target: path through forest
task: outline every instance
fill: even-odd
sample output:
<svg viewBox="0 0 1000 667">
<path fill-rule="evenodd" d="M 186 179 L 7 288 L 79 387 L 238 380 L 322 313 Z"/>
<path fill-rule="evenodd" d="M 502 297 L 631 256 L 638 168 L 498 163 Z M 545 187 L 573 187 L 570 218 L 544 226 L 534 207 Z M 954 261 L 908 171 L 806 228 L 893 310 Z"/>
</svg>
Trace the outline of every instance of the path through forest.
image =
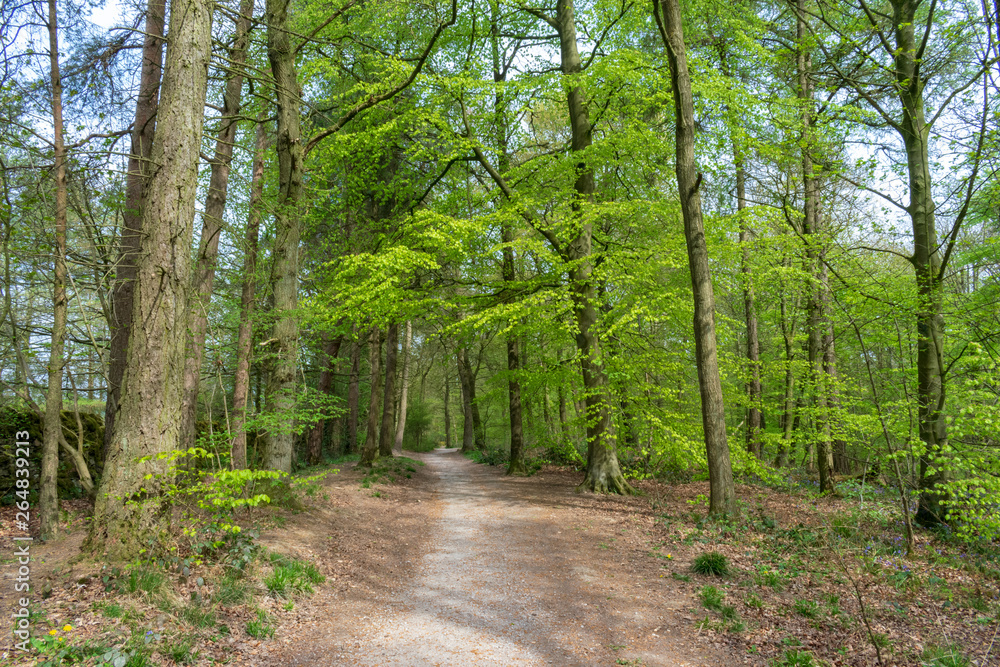
<svg viewBox="0 0 1000 667">
<path fill-rule="evenodd" d="M 509 479 L 500 470 L 476 464 L 450 449 L 415 456 L 426 462 L 426 471 L 415 486 L 429 493 L 423 530 L 429 533 L 409 577 L 387 583 L 368 600 L 323 592 L 304 604 L 293 627 L 278 629 L 279 640 L 251 662 L 288 665 L 615 665 L 721 665 L 715 647 L 695 637 L 692 601 L 677 591 L 655 566 L 649 567 L 642 533 L 640 525 L 632 526 L 627 505 L 598 497 L 574 494 L 570 480 Z M 418 502 L 387 504 L 385 516 L 417 507 Z M 390 541 L 417 540 L 400 527 Z M 356 515 L 349 520 L 358 526 L 381 517 Z M 322 521 L 310 526 L 321 533 Z M 338 539 L 351 539 L 349 530 Z"/>
</svg>

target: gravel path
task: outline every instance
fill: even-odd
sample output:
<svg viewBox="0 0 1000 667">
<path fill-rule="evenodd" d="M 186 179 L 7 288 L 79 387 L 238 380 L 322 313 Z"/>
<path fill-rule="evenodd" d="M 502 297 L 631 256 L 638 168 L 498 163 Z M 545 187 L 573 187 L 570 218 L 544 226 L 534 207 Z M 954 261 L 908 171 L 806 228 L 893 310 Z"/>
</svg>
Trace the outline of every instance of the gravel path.
<svg viewBox="0 0 1000 667">
<path fill-rule="evenodd" d="M 722 665 L 683 635 L 694 635 L 690 618 L 681 618 L 683 602 L 664 601 L 661 591 L 650 598 L 648 586 L 617 569 L 617 558 L 593 542 L 599 535 L 579 523 L 581 510 L 572 506 L 573 497 L 559 496 L 541 502 L 534 487 L 512 481 L 495 468 L 474 464 L 452 450 L 439 450 L 419 456 L 437 478 L 432 493 L 440 510 L 440 519 L 432 528 L 431 549 L 416 566 L 416 575 L 361 619 L 316 619 L 307 647 L 295 640 L 285 646 L 280 662 L 301 665 L 416 666 L 475 665 Z M 342 628 L 335 633 L 321 626 L 333 623 Z"/>
</svg>

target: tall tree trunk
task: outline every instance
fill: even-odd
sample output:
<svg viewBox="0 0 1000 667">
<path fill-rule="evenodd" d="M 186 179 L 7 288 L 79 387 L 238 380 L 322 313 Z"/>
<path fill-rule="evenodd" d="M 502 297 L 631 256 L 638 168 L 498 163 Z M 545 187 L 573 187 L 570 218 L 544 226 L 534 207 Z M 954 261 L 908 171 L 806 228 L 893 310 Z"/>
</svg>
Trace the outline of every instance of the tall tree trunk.
<svg viewBox="0 0 1000 667">
<path fill-rule="evenodd" d="M 266 0 L 267 50 L 275 85 L 277 110 L 277 137 L 276 142 L 279 177 L 279 191 L 275 209 L 275 234 L 271 280 L 273 288 L 275 319 L 271 336 L 274 342 L 270 359 L 270 375 L 267 387 L 266 408 L 277 427 L 268 434 L 263 465 L 268 469 L 291 472 L 294 438 L 296 376 L 299 327 L 295 312 L 297 308 L 300 229 L 299 203 L 301 196 L 304 171 L 304 150 L 300 127 L 300 92 L 295 69 L 296 50 L 291 43 L 287 13 L 289 0 Z"/>
<path fill-rule="evenodd" d="M 188 348 L 185 369 L 183 406 L 181 416 L 181 448 L 191 447 L 195 444 L 197 409 L 201 367 L 203 361 L 209 309 L 213 289 L 218 250 L 227 198 L 229 175 L 238 124 L 237 117 L 240 111 L 243 82 L 242 68 L 246 58 L 254 0 L 242 0 L 236 26 L 233 46 L 229 49 L 228 60 L 229 72 L 223 93 L 223 110 L 216 142 L 214 159 L 211 163 L 209 188 L 202 220 L 203 224 L 193 274 Z"/>
<path fill-rule="evenodd" d="M 55 234 L 53 286 L 53 320 L 48 368 L 48 382 L 43 427 L 42 460 L 39 493 L 39 505 L 41 538 L 46 541 L 58 535 L 59 513 L 58 488 L 57 484 L 59 440 L 62 435 L 61 414 L 63 399 L 62 391 L 64 343 L 67 317 L 66 273 L 67 196 L 66 153 L 63 136 L 63 118 L 62 87 L 59 60 L 58 26 L 56 0 L 48 0 L 48 27 L 50 58 L 50 74 L 53 127 L 55 202 L 54 220 Z"/>
<path fill-rule="evenodd" d="M 824 304 L 825 268 L 819 201 L 819 176 L 811 153 L 816 149 L 813 131 L 813 90 L 811 81 L 812 67 L 811 55 L 805 41 L 810 38 L 805 20 L 805 0 L 797 0 L 797 57 L 798 95 L 801 105 L 802 138 L 801 143 L 801 163 L 804 194 L 802 230 L 806 245 L 807 268 L 813 278 L 809 289 L 808 314 L 808 347 L 812 396 L 815 413 L 814 419 L 817 459 L 820 481 L 820 493 L 834 491 L 830 464 L 831 448 L 828 412 L 828 384 L 823 365 L 822 343 L 827 326 Z"/>
<path fill-rule="evenodd" d="M 446 371 L 444 381 L 444 407 L 445 435 L 445 447 L 450 449 L 452 446 L 452 426 L 450 412 L 450 378 Z"/>
<path fill-rule="evenodd" d="M 386 342 L 386 357 L 384 391 L 380 434 L 379 435 L 379 457 L 393 457 L 392 452 L 395 434 L 395 398 L 396 371 L 398 352 L 398 339 L 399 327 L 398 323 L 391 323 L 388 328 Z"/>
<path fill-rule="evenodd" d="M 840 417 L 842 410 L 838 388 L 838 377 L 833 324 L 828 322 L 828 329 L 824 338 L 824 358 L 823 362 L 824 370 L 830 382 L 829 395 L 830 424 L 832 432 L 832 467 L 835 472 L 841 474 L 847 474 L 851 472 L 851 463 L 847 455 L 846 442 L 841 436 L 842 432 Z"/>
<path fill-rule="evenodd" d="M 577 328 L 575 339 L 580 360 L 585 396 L 587 442 L 587 463 L 585 477 L 578 489 L 604 493 L 633 493 L 620 470 L 614 440 L 610 436 L 610 399 L 596 329 L 598 317 L 592 273 L 592 223 L 584 216 L 583 207 L 592 202 L 595 189 L 593 167 L 577 157 L 573 227 L 575 236 L 566 244 L 565 258 L 570 262 L 569 285 Z M 586 93 L 577 80 L 583 69 L 577 43 L 574 0 L 557 0 L 555 19 L 552 24 L 559 36 L 561 72 L 566 79 L 566 98 L 571 128 L 571 153 L 576 154 L 587 151 L 592 143 L 592 130 Z"/>
<path fill-rule="evenodd" d="M 747 450 L 758 458 L 762 457 L 762 417 L 760 409 L 762 392 L 760 372 L 758 324 L 755 306 L 755 297 L 749 255 L 749 247 L 752 237 L 745 213 L 746 203 L 744 158 L 739 148 L 734 148 L 736 167 L 737 205 L 739 220 L 739 238 L 741 249 L 741 272 L 744 282 L 743 287 L 744 313 L 747 336 L 747 349 L 746 353 L 750 374 L 747 390 L 749 407 L 747 414 Z"/>
<path fill-rule="evenodd" d="M 153 168 L 150 158 L 154 139 L 161 81 L 164 41 L 163 37 L 166 13 L 166 0 L 149 0 L 146 9 L 139 90 L 132 132 L 120 240 L 120 245 L 111 297 L 111 309 L 108 381 L 105 412 L 105 431 L 101 460 L 105 461 L 108 456 L 118 410 L 132 319 L 134 286 L 142 236 L 143 194 Z"/>
<path fill-rule="evenodd" d="M 560 429 L 563 441 L 563 447 L 569 447 L 574 446 L 568 420 L 567 405 L 564 389 L 561 382 L 558 386 L 558 404 L 560 425 Z"/>
<path fill-rule="evenodd" d="M 475 450 L 475 429 L 473 415 L 473 399 L 471 393 L 470 380 L 463 357 L 467 360 L 467 349 L 457 350 L 457 357 L 458 371 L 461 388 L 463 414 L 464 418 L 463 425 L 463 438 L 461 452 L 467 453 Z"/>
<path fill-rule="evenodd" d="M 172 0 L 170 42 L 164 74 L 162 103 L 158 113 L 158 134 L 150 160 L 155 167 L 143 197 L 142 244 L 136 273 L 131 332 L 115 430 L 95 507 L 89 546 L 113 559 L 130 559 L 147 549 L 146 538 L 157 539 L 170 520 L 157 494 L 168 473 L 168 463 L 156 456 L 178 448 L 179 429 L 177 419 L 181 406 L 190 273 L 190 251 L 193 234 L 199 157 L 211 46 L 212 6 L 202 0 Z"/>
<path fill-rule="evenodd" d="M 319 379 L 317 390 L 324 397 L 332 393 L 333 379 L 337 358 L 344 337 L 339 335 L 331 339 L 327 338 L 324 345 L 323 356 L 323 366 Z M 316 465 L 320 463 L 322 456 L 322 447 L 325 423 L 325 419 L 321 418 L 310 431 L 307 440 L 308 461 L 310 465 Z"/>
<path fill-rule="evenodd" d="M 694 330 L 703 422 L 710 481 L 710 515 L 734 514 L 737 510 L 726 430 L 724 403 L 717 357 L 714 295 L 702 218 L 700 194 L 702 175 L 697 172 L 695 163 L 693 101 L 687 63 L 679 0 L 655 0 L 654 13 L 660 18 L 655 6 L 663 4 L 663 20 L 658 22 L 668 54 L 676 116 L 676 170 L 694 298 Z"/>
<path fill-rule="evenodd" d="M 943 268 L 936 228 L 929 151 L 930 127 L 926 120 L 923 92 L 927 81 L 921 70 L 915 28 L 919 3 L 912 0 L 891 0 L 896 44 L 894 50 L 896 86 L 903 112 L 899 130 L 906 151 L 910 202 L 908 208 L 913 231 L 914 249 L 911 261 L 914 267 L 919 302 L 916 315 L 917 343 L 917 391 L 919 436 L 924 446 L 920 461 L 920 494 L 915 520 L 926 527 L 946 521 L 948 493 L 940 486 L 949 482 L 947 425 L 944 411 L 946 395 L 944 356 Z"/>
<path fill-rule="evenodd" d="M 251 360 L 259 230 L 262 219 L 264 158 L 267 145 L 266 128 L 262 117 L 257 123 L 255 151 L 253 161 L 249 214 L 246 232 L 239 326 L 237 340 L 237 360 L 234 381 L 233 408 L 233 435 L 231 465 L 234 470 L 247 468 L 247 453 L 246 420 L 250 382 L 250 364 Z"/>
<path fill-rule="evenodd" d="M 412 321 L 407 321 L 402 353 L 403 355 L 403 361 L 401 382 L 402 386 L 400 395 L 399 408 L 394 441 L 394 449 L 400 454 L 402 454 L 402 448 L 405 431 L 405 427 L 408 405 L 408 394 L 412 337 Z"/>
<path fill-rule="evenodd" d="M 469 407 L 471 413 L 473 428 L 474 447 L 480 451 L 485 450 L 485 432 L 482 421 L 476 393 L 477 372 L 473 368 L 469 357 L 468 348 L 463 348 L 460 353 L 459 362 L 464 371 L 465 378 L 467 383 L 464 388 L 467 392 Z"/>
<path fill-rule="evenodd" d="M 358 466 L 372 467 L 379 456 L 379 399 L 382 388 L 380 371 L 381 359 L 381 344 L 380 331 L 378 327 L 372 327 L 369 333 L 369 354 L 371 383 L 368 408 L 366 436 Z"/>
<path fill-rule="evenodd" d="M 358 430 L 360 414 L 360 365 L 361 347 L 357 325 L 353 325 L 352 330 L 351 365 L 348 390 L 348 441 L 346 449 L 346 453 L 355 453 L 358 449 Z"/>
</svg>

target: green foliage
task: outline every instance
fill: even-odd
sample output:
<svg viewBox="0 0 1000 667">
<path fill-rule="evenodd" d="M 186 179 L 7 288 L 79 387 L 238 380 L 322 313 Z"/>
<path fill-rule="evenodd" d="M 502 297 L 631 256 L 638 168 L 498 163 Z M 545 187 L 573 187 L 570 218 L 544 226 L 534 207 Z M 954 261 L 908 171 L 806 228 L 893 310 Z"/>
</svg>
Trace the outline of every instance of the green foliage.
<svg viewBox="0 0 1000 667">
<path fill-rule="evenodd" d="M 193 651 L 194 641 L 191 637 L 183 637 L 166 643 L 158 650 L 161 654 L 178 664 L 190 664 L 195 662 L 201 654 L 197 651 Z"/>
<path fill-rule="evenodd" d="M 275 597 L 287 597 L 295 593 L 303 593 L 310 594 L 314 592 L 313 585 L 323 583 L 326 579 L 313 564 L 275 553 L 268 554 L 268 559 L 272 566 L 272 572 L 264 578 L 264 583 L 269 593 Z"/>
<path fill-rule="evenodd" d="M 166 582 L 166 578 L 163 572 L 152 566 L 142 565 L 137 565 L 129 568 L 123 578 L 119 579 L 118 586 L 121 591 L 129 594 L 142 593 L 153 595 L 160 592 Z"/>
<path fill-rule="evenodd" d="M 728 560 L 725 555 L 715 551 L 701 554 L 696 557 L 692 565 L 692 570 L 697 573 L 703 575 L 724 576 L 729 574 Z"/>
<path fill-rule="evenodd" d="M 181 610 L 180 614 L 181 618 L 192 625 L 197 628 L 210 628 L 216 626 L 216 618 L 213 610 L 196 605 L 188 605 Z"/>
<path fill-rule="evenodd" d="M 699 592 L 699 598 L 703 606 L 708 609 L 718 611 L 722 609 L 722 602 L 725 594 L 716 587 L 711 585 L 706 585 Z"/>
<path fill-rule="evenodd" d="M 785 651 L 782 657 L 771 662 L 771 667 L 817 667 L 817 664 L 812 654 L 806 651 L 791 649 Z"/>
<path fill-rule="evenodd" d="M 960 647 L 954 644 L 948 644 L 944 645 L 932 645 L 927 647 L 923 652 L 921 657 L 923 662 L 923 667 L 969 667 L 971 660 L 962 651 Z"/>
<path fill-rule="evenodd" d="M 799 614 L 807 618 L 812 619 L 818 618 L 821 612 L 820 607 L 814 600 L 798 599 L 793 604 L 794 610 Z"/>
<path fill-rule="evenodd" d="M 258 609 L 256 613 L 256 618 L 248 622 L 245 627 L 247 634 L 257 639 L 267 639 L 273 637 L 275 632 L 274 628 L 270 623 L 270 618 L 264 610 Z"/>
<path fill-rule="evenodd" d="M 227 606 L 233 606 L 248 602 L 252 599 L 250 589 L 247 583 L 243 578 L 242 574 L 238 572 L 227 572 L 219 581 L 213 594 L 213 599 L 220 604 Z"/>
</svg>

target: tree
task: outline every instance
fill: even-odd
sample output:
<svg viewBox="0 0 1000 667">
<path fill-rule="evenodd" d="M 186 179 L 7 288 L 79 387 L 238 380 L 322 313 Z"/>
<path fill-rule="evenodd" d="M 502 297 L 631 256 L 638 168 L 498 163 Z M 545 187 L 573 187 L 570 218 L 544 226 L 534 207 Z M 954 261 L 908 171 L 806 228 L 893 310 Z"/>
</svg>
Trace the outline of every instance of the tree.
<svg viewBox="0 0 1000 667">
<path fill-rule="evenodd" d="M 211 44 L 212 7 L 201 0 L 176 0 L 171 4 L 170 41 L 164 72 L 162 100 L 157 113 L 158 134 L 150 158 L 153 167 L 143 199 L 142 242 L 136 268 L 131 329 L 115 429 L 97 498 L 89 541 L 91 548 L 122 560 L 137 556 L 146 546 L 144 537 L 157 535 L 170 518 L 163 511 L 157 495 L 168 465 L 156 457 L 179 447 L 178 415 L 180 411 L 190 276 L 189 248 L 192 242 L 198 167 Z"/>
<path fill-rule="evenodd" d="M 693 99 L 686 55 L 680 8 L 677 0 L 654 0 L 654 13 L 669 58 L 676 119 L 676 171 L 694 299 L 694 331 L 702 416 L 711 491 L 709 514 L 718 516 L 737 513 L 736 499 L 726 432 L 724 401 L 718 364 L 715 324 L 715 302 L 702 217 L 700 190 L 702 178 L 695 165 Z"/>
</svg>

